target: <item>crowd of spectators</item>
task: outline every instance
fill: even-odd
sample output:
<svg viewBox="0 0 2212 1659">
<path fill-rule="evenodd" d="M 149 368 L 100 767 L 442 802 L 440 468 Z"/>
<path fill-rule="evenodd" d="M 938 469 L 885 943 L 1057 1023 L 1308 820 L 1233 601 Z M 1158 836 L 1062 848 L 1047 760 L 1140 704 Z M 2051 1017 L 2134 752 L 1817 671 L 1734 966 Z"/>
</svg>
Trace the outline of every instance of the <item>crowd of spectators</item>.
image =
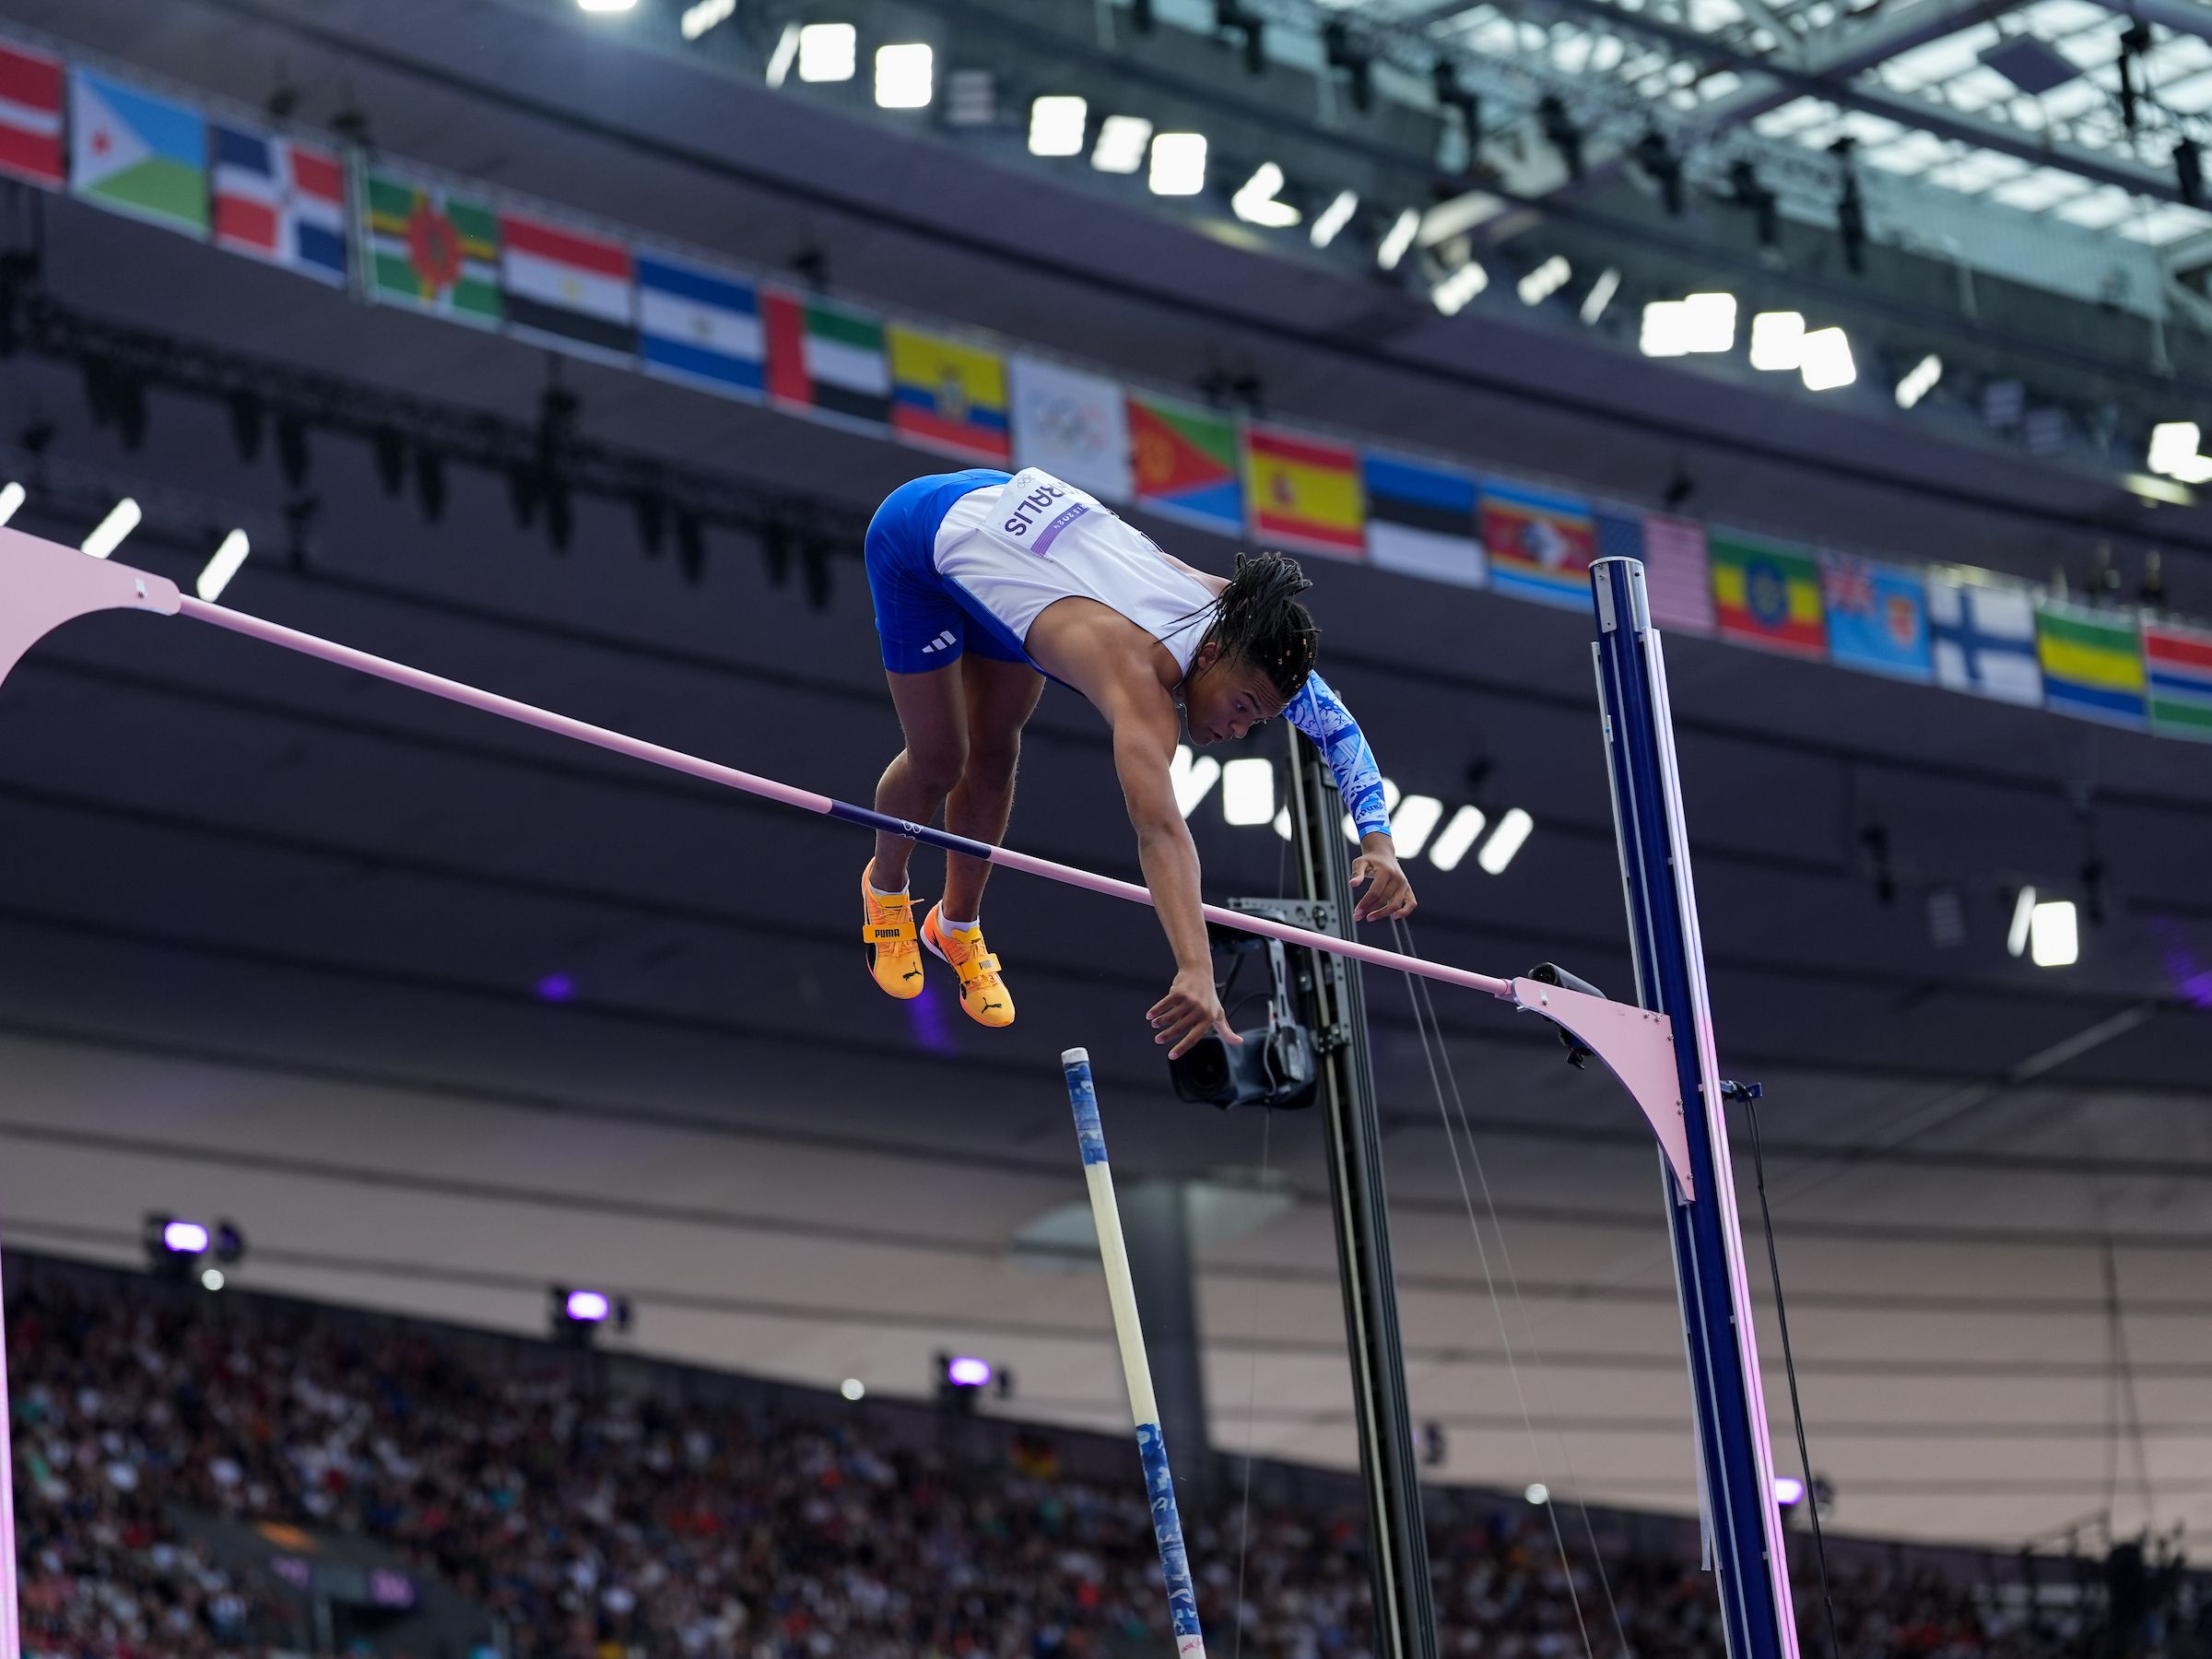
<svg viewBox="0 0 2212 1659">
<path fill-rule="evenodd" d="M 1108 1659 L 1172 1651 L 1140 1479 L 1095 1485 L 1061 1475 L 1035 1439 L 984 1463 L 870 1433 L 867 1418 L 776 1424 L 740 1411 L 673 1406 L 648 1391 L 596 1386 L 566 1351 L 494 1363 L 447 1333 L 236 1298 L 147 1299 L 115 1275 L 112 1293 L 47 1275 L 13 1298 L 7 1329 L 26 1653 L 47 1659 L 245 1659 L 291 1646 L 293 1618 L 279 1600 L 193 1550 L 175 1524 L 185 1513 L 361 1535 L 442 1579 L 496 1618 L 512 1659 Z M 1583 1654 L 1700 1659 L 1724 1651 L 1712 1584 L 1693 1561 L 1645 1553 L 1596 1558 L 1571 1530 L 1569 1570 L 1544 1513 L 1524 1505 L 1471 1506 L 1431 1535 L 1443 1652 L 1519 1659 Z M 1369 1643 L 1366 1571 L 1357 1517 L 1254 1505 L 1247 1527 L 1234 1500 L 1186 1518 L 1213 1651 L 1272 1659 L 1359 1659 Z M 2051 1659 L 2101 1651 L 2089 1630 L 2037 1629 L 1945 1574 L 1891 1565 L 1844 1572 L 1835 1590 L 1844 1659 Z M 1829 1653 L 1824 1614 L 1805 1595 L 1805 1653 Z"/>
</svg>

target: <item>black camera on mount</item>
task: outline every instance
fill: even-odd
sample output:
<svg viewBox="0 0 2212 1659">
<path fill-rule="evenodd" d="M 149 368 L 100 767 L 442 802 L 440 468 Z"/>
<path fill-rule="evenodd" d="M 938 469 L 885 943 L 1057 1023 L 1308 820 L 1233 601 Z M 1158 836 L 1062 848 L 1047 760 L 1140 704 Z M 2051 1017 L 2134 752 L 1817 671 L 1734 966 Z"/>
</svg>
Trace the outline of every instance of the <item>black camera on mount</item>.
<svg viewBox="0 0 2212 1659">
<path fill-rule="evenodd" d="M 1240 1046 L 1210 1033 L 1169 1065 L 1171 1083 L 1179 1099 L 1227 1110 L 1241 1106 L 1294 1109 L 1311 1106 L 1318 1091 L 1319 1047 L 1311 1028 L 1299 1019 L 1289 963 L 1283 943 L 1215 927 L 1209 930 L 1214 956 L 1229 958 L 1228 973 L 1217 985 L 1232 1025 L 1238 1009 L 1255 999 L 1266 1002 L 1269 1017 L 1265 1025 L 1235 1028 L 1243 1041 Z M 1270 983 L 1241 997 L 1235 994 L 1237 978 L 1246 959 L 1265 955 Z"/>
</svg>

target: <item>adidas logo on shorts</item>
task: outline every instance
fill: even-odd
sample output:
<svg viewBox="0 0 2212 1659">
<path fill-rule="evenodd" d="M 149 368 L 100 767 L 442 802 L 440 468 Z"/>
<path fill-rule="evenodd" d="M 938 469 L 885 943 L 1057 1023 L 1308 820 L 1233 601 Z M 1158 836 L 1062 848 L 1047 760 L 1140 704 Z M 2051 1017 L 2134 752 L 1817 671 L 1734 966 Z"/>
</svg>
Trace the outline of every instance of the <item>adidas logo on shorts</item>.
<svg viewBox="0 0 2212 1659">
<path fill-rule="evenodd" d="M 941 633 L 930 643 L 923 648 L 923 654 L 935 653 L 958 643 L 955 635 L 949 629 Z"/>
</svg>

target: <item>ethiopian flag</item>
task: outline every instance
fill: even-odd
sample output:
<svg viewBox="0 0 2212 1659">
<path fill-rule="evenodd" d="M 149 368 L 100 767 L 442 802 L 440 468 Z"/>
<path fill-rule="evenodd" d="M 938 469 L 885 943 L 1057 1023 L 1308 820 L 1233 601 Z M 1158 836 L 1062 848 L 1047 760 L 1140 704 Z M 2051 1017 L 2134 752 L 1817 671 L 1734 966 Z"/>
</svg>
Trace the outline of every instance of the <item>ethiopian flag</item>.
<svg viewBox="0 0 2212 1659">
<path fill-rule="evenodd" d="M 1141 507 L 1231 537 L 1241 535 L 1244 520 L 1236 426 L 1231 417 L 1131 392 L 1127 401 L 1135 502 Z"/>
<path fill-rule="evenodd" d="M 1366 558 L 1365 512 L 1359 453 L 1350 447 L 1279 429 L 1248 427 L 1244 440 L 1247 499 L 1252 535 L 1262 543 L 1355 559 Z"/>
<path fill-rule="evenodd" d="M 2134 616 L 2048 601 L 2038 607 L 2036 618 L 2037 659 L 2042 674 L 2046 707 L 2082 717 L 2139 728 L 2147 722 L 2147 684 L 2141 637 Z"/>
<path fill-rule="evenodd" d="M 71 150 L 70 188 L 75 194 L 116 212 L 205 238 L 210 222 L 207 126 L 200 112 L 187 105 L 146 92 L 103 76 L 80 69 L 72 71 L 70 112 Z"/>
<path fill-rule="evenodd" d="M 1819 565 L 1813 557 L 1715 531 L 1708 543 L 1718 631 L 1721 637 L 1788 653 L 1817 657 L 1826 653 L 1827 635 Z"/>
<path fill-rule="evenodd" d="M 487 203 L 455 194 L 439 184 L 371 170 L 364 182 L 367 291 L 371 300 L 415 309 L 480 326 L 497 327 L 503 318 L 500 279 L 501 245 L 498 216 Z"/>
</svg>

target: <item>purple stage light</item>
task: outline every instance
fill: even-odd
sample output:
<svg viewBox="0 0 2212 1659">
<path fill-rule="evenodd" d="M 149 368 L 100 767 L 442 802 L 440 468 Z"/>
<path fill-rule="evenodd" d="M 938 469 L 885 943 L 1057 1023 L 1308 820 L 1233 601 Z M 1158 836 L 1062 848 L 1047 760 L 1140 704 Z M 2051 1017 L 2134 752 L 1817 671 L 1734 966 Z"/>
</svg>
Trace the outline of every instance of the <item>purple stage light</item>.
<svg viewBox="0 0 2212 1659">
<path fill-rule="evenodd" d="M 162 1230 L 162 1244 L 165 1249 L 175 1254 L 196 1256 L 206 1252 L 209 1242 L 208 1230 L 204 1226 L 192 1221 L 170 1220 Z"/>
<path fill-rule="evenodd" d="M 1798 1477 L 1778 1475 L 1773 1479 L 1773 1491 L 1778 1505 L 1783 1508 L 1792 1508 L 1804 1501 L 1806 1491 L 1804 1482 Z"/>
<path fill-rule="evenodd" d="M 540 999 L 551 1002 L 564 1002 L 572 998 L 575 993 L 575 984 L 572 977 L 566 973 L 556 972 L 546 976 L 537 982 L 536 993 Z"/>
<path fill-rule="evenodd" d="M 953 1386 L 966 1388 L 982 1388 L 991 1383 L 993 1370 L 988 1360 L 971 1357 L 959 1357 L 951 1359 L 947 1366 L 947 1379 Z"/>
<path fill-rule="evenodd" d="M 578 1289 L 568 1292 L 565 1307 L 569 1320 L 583 1324 L 606 1323 L 611 1312 L 609 1299 L 603 1293 L 592 1290 Z"/>
</svg>

